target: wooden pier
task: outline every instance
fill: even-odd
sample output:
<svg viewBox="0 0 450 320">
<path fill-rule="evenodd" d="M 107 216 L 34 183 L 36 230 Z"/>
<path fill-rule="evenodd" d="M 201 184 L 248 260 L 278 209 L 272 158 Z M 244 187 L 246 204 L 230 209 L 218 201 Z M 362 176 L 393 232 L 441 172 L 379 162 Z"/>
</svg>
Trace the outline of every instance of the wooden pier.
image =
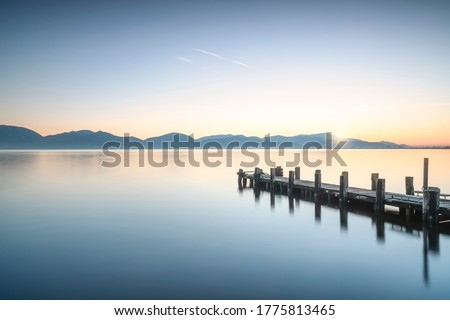
<svg viewBox="0 0 450 320">
<path fill-rule="evenodd" d="M 450 195 L 441 193 L 439 188 L 428 186 L 428 161 L 427 157 L 424 161 L 424 185 L 420 191 L 414 190 L 413 177 L 405 177 L 405 194 L 390 192 L 385 191 L 385 179 L 381 179 L 377 173 L 371 174 L 371 189 L 367 189 L 349 186 L 348 172 L 344 171 L 341 175 L 339 184 L 322 183 L 321 170 L 316 170 L 313 181 L 301 179 L 299 166 L 289 172 L 288 177 L 284 177 L 282 167 L 271 168 L 269 173 L 265 173 L 259 167 L 251 171 L 238 170 L 238 185 L 240 189 L 246 188 L 248 180 L 250 187 L 262 187 L 269 191 L 280 191 L 290 195 L 296 193 L 312 199 L 317 202 L 327 199 L 329 201 L 338 201 L 340 206 L 350 205 L 354 202 L 372 204 L 376 214 L 385 213 L 385 205 L 399 208 L 399 214 L 422 216 L 423 221 L 436 222 L 450 218 Z"/>
</svg>

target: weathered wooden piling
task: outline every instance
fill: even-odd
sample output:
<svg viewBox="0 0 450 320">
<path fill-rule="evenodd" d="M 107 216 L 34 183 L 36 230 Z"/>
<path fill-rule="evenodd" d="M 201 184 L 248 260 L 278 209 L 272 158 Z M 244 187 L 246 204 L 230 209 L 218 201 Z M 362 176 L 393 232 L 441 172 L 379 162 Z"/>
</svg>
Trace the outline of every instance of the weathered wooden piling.
<svg viewBox="0 0 450 320">
<path fill-rule="evenodd" d="M 243 189 L 243 180 L 245 176 L 245 174 L 243 170 L 244 169 L 239 169 L 238 176 L 238 187 L 239 189 Z"/>
<path fill-rule="evenodd" d="M 414 195 L 414 182 L 413 184 L 414 177 L 405 177 L 405 183 L 406 195 Z"/>
<path fill-rule="evenodd" d="M 342 174 L 345 178 L 346 187 L 348 190 L 349 184 L 349 175 L 348 171 L 343 171 Z"/>
<path fill-rule="evenodd" d="M 259 168 L 257 167 L 255 167 L 253 177 L 253 179 L 250 179 L 250 188 L 253 188 L 257 183 L 257 179 L 259 178 L 257 178 L 259 174 Z"/>
<path fill-rule="evenodd" d="M 348 175 L 341 174 L 343 175 L 340 176 L 339 193 L 339 200 L 340 204 L 345 206 L 347 204 L 348 194 Z"/>
<path fill-rule="evenodd" d="M 371 176 L 371 190 L 374 191 L 376 190 L 377 185 L 377 181 L 379 178 L 379 173 L 372 173 Z"/>
<path fill-rule="evenodd" d="M 290 170 L 289 172 L 288 181 L 288 194 L 291 195 L 294 189 L 294 171 Z"/>
<path fill-rule="evenodd" d="M 270 189 L 273 190 L 274 190 L 274 186 L 275 172 L 276 169 L 274 168 L 270 168 Z"/>
<path fill-rule="evenodd" d="M 424 225 L 427 230 L 428 241 L 428 247 L 429 251 L 435 253 L 439 253 L 439 230 L 438 232 L 437 224 L 433 224 Z"/>
<path fill-rule="evenodd" d="M 283 177 L 283 168 L 281 166 L 277 166 L 275 169 L 275 176 L 278 177 Z"/>
<path fill-rule="evenodd" d="M 428 158 L 424 158 L 423 178 L 423 189 L 427 188 L 428 186 L 428 174 L 429 164 L 429 160 Z"/>
<path fill-rule="evenodd" d="M 315 171 L 314 190 L 314 198 L 316 201 L 320 199 L 321 193 L 321 170 L 317 170 Z"/>
<path fill-rule="evenodd" d="M 246 181 L 250 179 L 250 186 L 254 189 L 272 191 L 282 194 L 287 192 L 288 195 L 293 195 L 297 190 L 301 196 L 312 199 L 317 203 L 321 203 L 322 197 L 328 196 L 328 200 L 339 198 L 340 207 L 347 206 L 349 202 L 362 202 L 374 204 L 374 209 L 380 214 L 384 212 L 385 205 L 398 207 L 400 212 L 400 217 L 405 217 L 408 221 L 417 212 L 423 211 L 426 218 L 428 212 L 432 221 L 442 217 L 450 217 L 450 201 L 446 198 L 450 195 L 438 193 L 435 197 L 431 195 L 432 199 L 431 204 L 436 199 L 438 205 L 429 207 L 430 200 L 427 200 L 429 196 L 428 191 L 432 191 L 435 189 L 428 187 L 424 189 L 428 192 L 423 195 L 423 197 L 416 195 L 423 193 L 419 191 L 414 191 L 413 177 L 405 177 L 405 183 L 406 195 L 393 192 L 385 192 L 385 179 L 379 179 L 379 173 L 372 173 L 372 189 L 375 184 L 375 190 L 354 187 L 350 188 L 348 183 L 349 177 L 348 172 L 344 171 L 340 176 L 339 185 L 326 183 L 322 184 L 321 170 L 316 170 L 313 181 L 295 179 L 300 176 L 299 167 L 289 171 L 288 177 L 284 177 L 280 176 L 282 169 L 279 165 L 278 167 L 270 169 L 270 176 L 266 174 L 259 168 L 255 168 L 254 172 L 246 172 L 241 168 L 237 173 L 240 192 L 246 187 Z"/>
<path fill-rule="evenodd" d="M 295 167 L 295 178 L 296 180 L 300 180 L 300 167 Z"/>
<path fill-rule="evenodd" d="M 440 205 L 440 190 L 439 188 L 431 187 L 427 187 L 427 188 L 423 190 L 423 217 L 424 221 L 435 223 L 437 221 L 437 217 Z"/>
<path fill-rule="evenodd" d="M 378 213 L 383 213 L 384 211 L 385 190 L 385 179 L 378 179 L 377 182 L 376 192 L 375 207 L 375 211 Z"/>
</svg>

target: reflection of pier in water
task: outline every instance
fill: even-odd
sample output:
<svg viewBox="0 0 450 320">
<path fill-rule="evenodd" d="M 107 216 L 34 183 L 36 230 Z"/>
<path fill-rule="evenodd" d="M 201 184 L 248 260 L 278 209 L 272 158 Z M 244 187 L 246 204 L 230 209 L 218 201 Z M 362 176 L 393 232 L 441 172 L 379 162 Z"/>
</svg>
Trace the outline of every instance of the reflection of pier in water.
<svg viewBox="0 0 450 320">
<path fill-rule="evenodd" d="M 377 213 L 372 206 L 362 203 L 357 203 L 352 205 L 349 212 L 349 206 L 341 204 L 331 198 L 316 199 L 309 193 L 292 192 L 288 193 L 284 188 L 267 188 L 264 186 L 256 184 L 252 184 L 248 191 L 252 190 L 254 196 L 255 202 L 259 203 L 261 200 L 261 194 L 265 193 L 270 195 L 270 207 L 275 209 L 276 199 L 286 198 L 288 202 L 289 214 L 294 214 L 296 210 L 300 205 L 300 201 L 314 202 L 314 214 L 316 222 L 321 223 L 321 210 L 322 206 L 330 207 L 339 210 L 340 218 L 340 228 L 344 231 L 348 231 L 348 217 L 349 213 L 364 216 L 371 219 L 376 228 L 376 233 L 375 237 L 380 244 L 384 244 L 386 240 L 385 231 L 385 227 L 392 231 L 410 235 L 418 238 L 422 237 L 423 241 L 423 275 L 425 283 L 429 284 L 429 273 L 428 260 L 429 253 L 439 255 L 439 237 L 440 233 L 450 235 L 450 223 L 431 223 L 423 222 L 421 218 L 404 212 L 396 213 L 387 211 L 382 214 Z M 245 188 L 239 188 L 240 192 L 244 192 Z"/>
</svg>

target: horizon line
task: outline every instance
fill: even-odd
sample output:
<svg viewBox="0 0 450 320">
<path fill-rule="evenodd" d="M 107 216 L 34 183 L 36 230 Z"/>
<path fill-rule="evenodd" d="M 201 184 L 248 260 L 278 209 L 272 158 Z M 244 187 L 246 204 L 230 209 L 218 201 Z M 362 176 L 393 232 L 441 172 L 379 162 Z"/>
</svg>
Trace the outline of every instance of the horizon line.
<svg viewBox="0 0 450 320">
<path fill-rule="evenodd" d="M 353 137 L 342 137 L 339 135 L 335 134 L 331 131 L 323 131 L 325 132 L 307 133 L 299 133 L 294 135 L 290 135 L 276 134 L 267 133 L 262 136 L 254 135 L 248 135 L 240 133 L 235 134 L 231 133 L 216 133 L 202 136 L 195 138 L 196 140 L 201 139 L 207 138 L 213 136 L 224 136 L 228 135 L 233 136 L 243 136 L 247 138 L 255 138 L 262 139 L 269 134 L 272 137 L 281 137 L 290 138 L 302 135 L 308 135 L 306 136 L 317 135 L 323 135 L 328 133 L 332 133 L 333 137 L 338 137 L 339 141 L 350 139 L 359 140 L 366 142 L 373 143 L 380 143 L 385 142 L 397 144 L 397 145 L 412 148 L 449 148 L 450 144 L 439 144 L 419 145 L 400 143 L 387 140 L 383 139 L 382 140 L 374 141 L 364 140 L 359 138 Z M 12 127 L 30 130 L 38 134 L 43 138 L 67 133 L 74 133 L 78 132 L 87 131 L 94 133 L 98 133 L 100 132 L 110 134 L 119 137 L 123 138 L 127 135 L 134 138 L 144 141 L 151 139 L 160 137 L 166 135 L 174 134 L 178 134 L 187 136 L 191 136 L 195 134 L 195 133 L 188 134 L 174 131 L 148 137 L 144 139 L 132 135 L 128 132 L 124 132 L 123 135 L 119 135 L 106 131 L 100 130 L 94 131 L 90 129 L 73 130 L 60 132 L 52 134 L 44 135 L 41 134 L 37 131 L 26 127 L 14 125 L 6 124 L 0 124 L 0 126 Z"/>
</svg>

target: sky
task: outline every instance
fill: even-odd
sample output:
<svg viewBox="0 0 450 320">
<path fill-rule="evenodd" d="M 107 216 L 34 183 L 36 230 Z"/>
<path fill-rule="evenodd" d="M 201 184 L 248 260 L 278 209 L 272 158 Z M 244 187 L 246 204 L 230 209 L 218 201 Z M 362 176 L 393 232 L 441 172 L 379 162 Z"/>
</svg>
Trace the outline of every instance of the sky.
<svg viewBox="0 0 450 320">
<path fill-rule="evenodd" d="M 362 1 L 317 0 L 313 1 L 83 1 L 19 1 L 0 1 L 0 123 L 26 127 L 45 135 L 84 129 L 107 131 L 120 136 L 127 132 L 142 139 L 171 132 L 193 133 L 196 137 L 226 133 L 262 136 L 266 134 L 295 135 L 330 131 L 338 135 L 373 141 L 383 140 L 414 145 L 450 145 L 450 1 Z"/>
</svg>

